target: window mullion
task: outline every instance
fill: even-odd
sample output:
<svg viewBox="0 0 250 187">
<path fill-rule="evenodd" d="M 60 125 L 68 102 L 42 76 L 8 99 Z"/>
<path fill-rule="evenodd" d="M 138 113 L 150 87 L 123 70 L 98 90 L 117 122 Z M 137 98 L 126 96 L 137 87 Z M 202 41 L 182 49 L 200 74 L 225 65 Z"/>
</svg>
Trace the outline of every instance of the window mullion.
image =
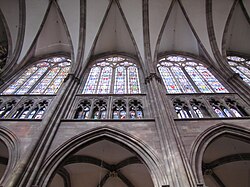
<svg viewBox="0 0 250 187">
<path fill-rule="evenodd" d="M 198 73 L 200 76 L 200 78 L 201 76 L 204 81 L 205 81 L 206 85 L 207 86 L 214 92 L 212 93 L 216 93 L 216 89 L 215 91 L 212 86 L 210 84 L 203 76 L 196 68 L 195 69 Z M 208 67 L 207 69 L 212 75 L 211 71 L 208 70 Z M 219 82 L 219 81 L 218 80 L 218 82 Z"/>
<path fill-rule="evenodd" d="M 60 69 L 54 77 L 54 78 L 50 80 L 50 82 L 44 90 L 43 94 L 44 93 L 46 92 L 48 88 L 53 82 L 57 77 L 59 73 L 64 69 L 62 68 L 60 68 Z M 51 68 L 48 73 L 50 73 L 53 68 Z M 56 68 L 56 67 L 55 66 L 55 68 Z"/>
<path fill-rule="evenodd" d="M 111 83 L 110 86 L 110 93 L 114 93 L 112 94 L 116 93 L 114 92 L 115 86 L 114 87 L 116 80 L 116 76 L 117 64 L 116 67 L 112 67 Z"/>
<path fill-rule="evenodd" d="M 125 92 L 128 94 L 130 94 L 129 85 L 130 84 L 129 79 L 129 73 L 128 68 L 131 66 L 127 66 L 126 68 L 125 66 L 125 82 L 126 80 L 125 85 L 126 87 Z"/>
<path fill-rule="evenodd" d="M 43 74 L 36 82 L 28 91 L 27 93 L 31 93 L 33 90 L 40 82 L 46 75 L 51 69 L 50 67 L 46 70 L 47 71 L 43 73 Z M 38 68 L 38 70 L 39 70 L 39 69 Z"/>
<path fill-rule="evenodd" d="M 101 68 L 98 79 L 96 87 L 96 91 L 95 89 L 94 94 L 97 94 L 98 90 L 100 85 L 99 85 L 101 78 L 102 72 L 104 68 L 105 67 L 101 67 Z"/>
<path fill-rule="evenodd" d="M 15 93 L 17 93 L 28 80 L 40 69 L 38 67 L 37 70 L 30 75 L 26 80 L 27 81 L 22 82 L 24 83 L 20 85 L 14 92 Z M 18 77 L 18 81 L 20 78 L 21 77 Z M 29 69 L 28 67 L 27 71 Z M 24 73 L 26 70 L 23 72 Z M 32 68 L 31 66 L 30 68 Z M 22 76 L 22 75 L 21 74 L 21 76 Z M 28 92 L 27 91 L 27 93 L 28 93 Z"/>
<path fill-rule="evenodd" d="M 193 80 L 186 71 L 185 68 L 186 67 L 181 67 L 182 70 L 185 75 L 190 83 L 193 87 L 197 93 L 201 92 Z"/>
<path fill-rule="evenodd" d="M 181 86 L 180 82 L 179 81 L 176 77 L 174 73 L 172 72 L 172 68 L 165 67 L 168 68 L 171 74 L 179 89 L 182 93 L 185 93 Z"/>
</svg>

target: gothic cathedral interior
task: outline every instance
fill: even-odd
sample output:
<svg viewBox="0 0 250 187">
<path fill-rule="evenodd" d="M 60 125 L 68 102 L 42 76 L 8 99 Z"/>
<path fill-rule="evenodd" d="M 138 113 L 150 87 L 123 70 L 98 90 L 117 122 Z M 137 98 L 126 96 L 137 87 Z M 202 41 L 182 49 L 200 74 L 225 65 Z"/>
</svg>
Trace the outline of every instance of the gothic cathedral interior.
<svg viewBox="0 0 250 187">
<path fill-rule="evenodd" d="M 0 187 L 250 187 L 250 0 L 0 0 Z"/>
</svg>

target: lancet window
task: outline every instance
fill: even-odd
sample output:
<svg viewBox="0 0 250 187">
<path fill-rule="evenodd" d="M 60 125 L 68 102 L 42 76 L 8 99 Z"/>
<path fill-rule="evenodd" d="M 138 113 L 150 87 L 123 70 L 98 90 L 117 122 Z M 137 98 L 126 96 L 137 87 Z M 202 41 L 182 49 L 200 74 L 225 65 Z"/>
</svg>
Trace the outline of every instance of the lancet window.
<svg viewBox="0 0 250 187">
<path fill-rule="evenodd" d="M 167 93 L 173 94 L 178 93 L 195 93 L 199 92 L 204 93 L 227 93 L 228 91 L 208 69 L 201 63 L 197 60 L 181 56 L 167 56 L 159 59 L 158 69 L 162 78 L 167 91 Z"/>
<path fill-rule="evenodd" d="M 139 101 L 135 99 L 133 101 L 132 99 L 129 103 L 129 118 L 132 119 L 139 119 L 143 118 L 143 112 L 142 105 L 141 101 Z"/>
<path fill-rule="evenodd" d="M 16 94 L 14 95 L 31 94 L 45 94 L 47 95 L 56 94 L 58 90 L 63 82 L 64 78 L 66 77 L 68 73 L 70 68 L 70 64 L 71 60 L 64 57 L 54 57 L 52 58 L 44 59 L 37 62 L 31 66 L 26 69 L 24 73 L 20 76 L 5 89 L 2 93 L 3 95 Z"/>
<path fill-rule="evenodd" d="M 89 117 L 90 113 L 91 105 L 90 101 L 86 100 L 82 101 L 81 100 L 80 104 L 79 104 L 75 114 L 74 119 L 88 119 L 90 116 Z"/>
<path fill-rule="evenodd" d="M 111 94 L 109 93 L 118 94 L 137 94 L 141 93 L 140 83 L 139 78 L 139 72 L 138 67 L 131 59 L 123 57 L 117 56 L 112 56 L 114 57 L 104 58 L 96 60 L 89 73 L 86 83 L 82 92 L 84 94 Z"/>
<path fill-rule="evenodd" d="M 239 117 L 248 116 L 248 115 L 244 108 L 243 108 L 241 104 L 240 104 L 236 101 L 232 99 L 228 98 L 226 99 L 225 100 L 226 104 L 229 108 L 229 109 L 233 114 L 235 117 Z"/>
<path fill-rule="evenodd" d="M 127 117 L 126 102 L 123 100 L 118 100 L 113 103 L 112 118 L 115 119 L 125 119 L 127 118 L 126 115 Z"/>
<path fill-rule="evenodd" d="M 43 100 L 39 101 L 36 103 L 35 104 L 33 100 L 27 100 L 16 110 L 12 116 L 12 118 L 27 119 L 41 119 L 43 116 L 45 112 L 48 105 L 48 101 L 47 100 Z"/>
<path fill-rule="evenodd" d="M 210 113 L 208 111 L 203 102 L 202 102 L 198 100 L 194 99 L 190 101 L 190 103 L 192 110 L 197 118 L 204 118 L 211 117 Z"/>
<path fill-rule="evenodd" d="M 181 98 L 179 96 L 175 96 L 172 100 L 173 108 L 174 108 L 173 113 L 175 113 L 177 118 L 183 119 L 192 118 L 229 118 L 242 117 L 249 116 L 249 110 L 241 99 L 236 97 L 226 96 L 222 95 L 218 95 L 214 97 L 210 95 L 202 96 L 203 97 L 194 98 L 194 96 L 190 95 L 186 95 L 185 97 Z"/>
<path fill-rule="evenodd" d="M 244 81 L 249 85 L 250 85 L 250 59 L 240 57 L 236 56 L 228 56 L 227 58 L 228 62 L 232 69 L 234 71 L 240 75 L 240 76 L 243 80 Z"/>
<path fill-rule="evenodd" d="M 85 120 L 86 119 L 117 119 L 115 120 L 130 119 L 135 120 L 144 118 L 145 116 L 143 108 L 143 103 L 141 99 L 127 98 L 121 98 L 119 97 L 116 99 L 112 97 L 108 97 L 96 99 L 97 98 L 80 99 L 80 100 L 76 102 L 78 103 L 75 108 L 73 115 L 69 115 L 71 116 L 75 119 Z"/>
<path fill-rule="evenodd" d="M 0 118 L 6 118 L 9 114 L 16 104 L 17 103 L 16 100 L 9 100 L 9 101 L 1 103 L 0 108 Z"/>
<path fill-rule="evenodd" d="M 212 107 L 214 111 L 217 115 L 218 117 L 222 118 L 233 117 L 232 113 L 231 113 L 229 108 L 224 105 L 221 101 L 213 99 L 212 98 L 209 102 Z"/>
<path fill-rule="evenodd" d="M 93 107 L 93 111 L 92 118 L 95 119 L 106 119 L 107 117 L 107 102 L 104 100 L 96 100 Z"/>
<path fill-rule="evenodd" d="M 173 103 L 174 108 L 176 113 L 179 119 L 180 118 L 192 118 L 193 116 L 190 109 L 187 104 L 186 102 L 179 100 L 181 99 L 176 99 Z"/>
</svg>

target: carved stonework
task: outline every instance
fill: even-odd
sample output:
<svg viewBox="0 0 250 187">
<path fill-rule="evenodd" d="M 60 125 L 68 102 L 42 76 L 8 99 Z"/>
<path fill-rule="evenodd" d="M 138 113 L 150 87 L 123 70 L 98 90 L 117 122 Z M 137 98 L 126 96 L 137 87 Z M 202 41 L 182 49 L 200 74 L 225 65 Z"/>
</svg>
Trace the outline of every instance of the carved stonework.
<svg viewBox="0 0 250 187">
<path fill-rule="evenodd" d="M 155 73 L 150 73 L 150 75 L 149 76 L 145 78 L 145 84 L 147 84 L 154 79 L 158 81 L 160 83 L 162 83 L 162 79 Z"/>
<path fill-rule="evenodd" d="M 202 94 L 191 95 L 185 94 L 187 95 L 176 95 L 168 96 L 172 102 L 173 107 L 172 111 L 176 118 L 184 119 L 189 118 L 233 118 L 248 117 L 250 113 L 248 108 L 246 104 L 238 95 L 234 94 L 214 94 L 210 95 Z"/>
<path fill-rule="evenodd" d="M 71 73 L 69 73 L 64 80 L 65 83 L 71 76 L 73 81 L 74 79 L 75 83 L 76 81 L 78 85 L 80 83 L 80 79 L 73 74 Z"/>
</svg>

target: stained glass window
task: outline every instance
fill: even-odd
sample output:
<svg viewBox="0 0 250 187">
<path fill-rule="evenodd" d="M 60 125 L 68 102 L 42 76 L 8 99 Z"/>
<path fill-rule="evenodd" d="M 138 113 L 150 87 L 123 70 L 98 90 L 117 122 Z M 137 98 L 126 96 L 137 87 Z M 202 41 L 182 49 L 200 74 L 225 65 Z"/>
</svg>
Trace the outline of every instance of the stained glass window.
<svg viewBox="0 0 250 187">
<path fill-rule="evenodd" d="M 240 75 L 240 76 L 243 80 L 244 81 L 249 85 L 250 85 L 250 59 L 240 57 L 236 56 L 228 56 L 227 59 L 229 64 L 234 71 Z"/>
<path fill-rule="evenodd" d="M 55 57 L 53 58 L 45 59 L 41 60 L 30 67 L 16 80 L 8 87 L 2 92 L 3 95 L 14 94 L 20 95 L 21 94 L 55 94 L 58 90 L 64 79 L 67 75 L 69 71 L 70 67 L 70 60 L 64 57 Z"/>
<path fill-rule="evenodd" d="M 194 93 L 196 92 L 190 82 L 187 78 L 184 73 L 180 67 L 176 67 L 175 66 L 171 67 L 171 69 L 176 79 L 179 83 L 180 86 L 184 93 Z"/>
<path fill-rule="evenodd" d="M 92 118 L 95 119 L 106 119 L 107 117 L 107 102 L 104 100 L 96 100 L 94 104 Z"/>
<path fill-rule="evenodd" d="M 97 85 L 99 77 L 99 76 L 101 69 L 100 67 L 93 67 L 90 72 L 86 85 L 83 91 L 83 93 L 90 94 L 94 94 L 96 90 Z"/>
<path fill-rule="evenodd" d="M 32 100 L 29 100 L 25 102 L 21 104 L 21 105 L 14 113 L 11 117 L 13 118 L 26 119 L 41 119 L 43 115 L 45 112 L 46 108 L 48 105 L 48 101 L 46 100 L 41 101 L 35 104 L 34 103 Z"/>
<path fill-rule="evenodd" d="M 96 60 L 94 64 L 91 69 L 85 85 L 82 94 L 107 94 L 111 93 L 118 94 L 136 94 L 141 93 L 138 68 L 136 64 L 132 62 L 132 60 L 128 58 L 116 56 L 105 58 Z"/>
<path fill-rule="evenodd" d="M 116 79 L 115 77 L 114 93 L 117 94 L 122 94 L 126 93 L 126 71 L 125 67 L 119 66 L 118 66 L 115 71 L 115 75 Z"/>
<path fill-rule="evenodd" d="M 6 118 L 10 112 L 17 102 L 14 100 L 10 100 L 12 101 L 9 101 L 3 104 L 0 108 L 0 118 Z"/>
<path fill-rule="evenodd" d="M 113 119 L 125 119 L 127 114 L 126 111 L 126 105 L 125 101 L 121 100 L 118 100 L 114 102 L 113 105 Z"/>
<path fill-rule="evenodd" d="M 167 90 L 168 93 L 181 93 L 181 91 L 174 78 L 173 77 L 172 73 L 171 72 L 168 67 L 164 66 L 159 66 L 159 68 L 158 68 L 161 75 L 163 79 L 163 81 Z"/>
<path fill-rule="evenodd" d="M 110 67 L 104 67 L 102 70 L 100 77 L 99 83 L 97 91 L 98 94 L 106 94 L 110 93 L 111 80 L 112 76 L 112 68 Z"/>
<path fill-rule="evenodd" d="M 214 92 L 211 89 L 204 80 L 203 78 L 197 71 L 194 67 L 188 66 L 186 67 L 185 68 L 185 69 L 194 82 L 195 84 L 202 93 L 209 93 Z"/>
<path fill-rule="evenodd" d="M 74 119 L 88 119 L 89 117 L 90 109 L 91 105 L 90 101 L 86 100 L 83 101 L 79 103 L 81 104 L 79 104 L 75 114 Z"/>
<path fill-rule="evenodd" d="M 142 103 L 140 101 L 136 100 L 131 100 L 129 103 L 129 115 L 130 119 L 141 119 L 143 118 L 143 114 Z"/>
<path fill-rule="evenodd" d="M 171 94 L 176 93 L 194 93 L 198 92 L 207 93 L 226 93 L 228 92 L 224 86 L 218 81 L 206 67 L 197 60 L 191 58 L 187 58 L 182 56 L 167 56 L 159 60 L 159 64 L 157 66 L 166 88 L 167 92 Z"/>
</svg>

